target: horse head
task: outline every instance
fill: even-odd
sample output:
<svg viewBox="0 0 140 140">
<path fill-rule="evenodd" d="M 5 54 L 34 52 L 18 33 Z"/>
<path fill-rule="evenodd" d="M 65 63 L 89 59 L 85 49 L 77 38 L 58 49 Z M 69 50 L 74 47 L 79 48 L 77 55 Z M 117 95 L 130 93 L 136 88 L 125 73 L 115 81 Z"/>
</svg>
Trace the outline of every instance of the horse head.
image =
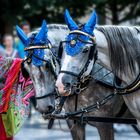
<svg viewBox="0 0 140 140">
<path fill-rule="evenodd" d="M 44 20 L 43 22 L 39 32 L 37 33 L 30 33 L 29 37 L 26 36 L 22 29 L 18 26 L 16 26 L 17 33 L 19 37 L 25 46 L 24 51 L 25 49 L 25 54 L 26 56 L 23 62 L 23 75 L 26 76 L 27 76 L 28 72 L 31 78 L 32 79 L 36 94 L 37 104 L 37 109 L 42 113 L 49 113 L 53 112 L 55 105 L 54 100 L 55 102 L 55 81 L 58 69 L 56 59 L 51 50 L 51 44 L 49 40 L 47 35 L 48 31 L 46 22 Z"/>
<path fill-rule="evenodd" d="M 95 60 L 96 58 L 96 45 L 95 39 L 94 32 L 93 32 L 96 25 L 96 12 L 93 12 L 90 18 L 87 23 L 81 26 L 78 26 L 74 20 L 73 20 L 68 11 L 67 9 L 65 12 L 65 18 L 66 24 L 67 24 L 70 31 L 67 37 L 66 36 L 66 41 L 63 42 L 62 49 L 63 50 L 61 60 L 61 69 L 60 73 L 56 82 L 56 88 L 57 86 L 59 92 L 64 96 L 68 96 L 69 94 L 73 94 L 81 86 L 80 84 L 82 79 L 83 79 L 90 74 Z"/>
</svg>

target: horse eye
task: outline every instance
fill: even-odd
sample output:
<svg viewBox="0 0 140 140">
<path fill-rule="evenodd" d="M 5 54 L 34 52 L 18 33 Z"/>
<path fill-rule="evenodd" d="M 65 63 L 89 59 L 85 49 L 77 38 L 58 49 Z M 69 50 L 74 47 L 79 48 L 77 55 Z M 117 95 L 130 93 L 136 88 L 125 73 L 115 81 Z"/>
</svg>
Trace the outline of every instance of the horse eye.
<svg viewBox="0 0 140 140">
<path fill-rule="evenodd" d="M 90 48 L 84 48 L 82 52 L 83 53 L 87 53 L 89 49 Z"/>
</svg>

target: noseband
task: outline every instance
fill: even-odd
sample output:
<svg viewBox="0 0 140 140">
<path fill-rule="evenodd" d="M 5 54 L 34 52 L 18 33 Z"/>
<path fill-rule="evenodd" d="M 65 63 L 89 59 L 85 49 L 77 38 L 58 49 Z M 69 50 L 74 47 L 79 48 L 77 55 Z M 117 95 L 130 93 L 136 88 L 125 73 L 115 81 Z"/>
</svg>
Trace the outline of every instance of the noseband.
<svg viewBox="0 0 140 140">
<path fill-rule="evenodd" d="M 27 63 L 31 63 L 32 59 L 32 55 L 33 56 L 38 59 L 42 61 L 46 62 L 55 78 L 56 79 L 57 78 L 57 74 L 55 72 L 53 64 L 48 60 L 40 58 L 40 57 L 35 54 L 34 53 L 34 49 L 49 49 L 53 46 L 49 43 L 47 46 L 30 46 L 25 48 L 24 50 L 27 51 L 31 50 L 28 55 L 27 57 L 23 62 L 23 63 L 27 61 Z M 57 95 L 56 91 L 54 91 L 52 92 L 47 94 L 39 97 L 34 97 L 38 100 L 52 96 L 56 96 Z M 51 52 L 54 60 L 55 58 L 56 61 L 52 61 L 54 62 L 58 61 L 57 60 L 57 59 L 55 55 L 54 55 L 52 51 Z M 56 66 L 55 63 L 54 65 Z"/>
<path fill-rule="evenodd" d="M 89 75 L 84 77 L 83 76 L 83 75 L 87 70 L 90 63 L 93 59 L 94 57 L 94 63 L 96 62 L 98 53 L 96 49 L 96 42 L 95 44 L 96 40 L 95 37 L 90 35 L 90 34 L 84 32 L 79 30 L 75 30 L 73 31 L 72 31 L 68 34 L 72 34 L 83 35 L 88 36 L 92 41 L 92 43 L 90 42 L 85 42 L 85 41 L 80 39 L 80 40 L 82 43 L 93 44 L 94 45 L 90 47 L 90 51 L 89 54 L 88 59 L 84 67 L 79 74 L 77 74 L 73 72 L 69 71 L 61 70 L 60 73 L 63 73 L 71 75 L 75 77 L 77 77 L 78 83 L 77 87 L 78 86 L 80 85 L 78 84 L 82 82 L 80 81 L 86 81 L 83 79 L 88 79 L 86 78 L 90 76 Z M 71 42 L 64 41 L 64 42 L 69 43 Z"/>
<path fill-rule="evenodd" d="M 54 92 L 51 92 L 45 95 L 38 97 L 34 97 L 38 100 L 42 99 L 52 96 L 56 96 L 57 95 L 56 91 L 52 91 Z"/>
</svg>

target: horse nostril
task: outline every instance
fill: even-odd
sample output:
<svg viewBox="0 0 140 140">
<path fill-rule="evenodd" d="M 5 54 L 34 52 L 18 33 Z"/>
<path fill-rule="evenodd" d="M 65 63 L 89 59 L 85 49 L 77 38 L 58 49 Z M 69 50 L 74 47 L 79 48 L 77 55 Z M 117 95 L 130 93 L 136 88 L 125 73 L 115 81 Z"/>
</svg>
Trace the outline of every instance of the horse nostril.
<svg viewBox="0 0 140 140">
<path fill-rule="evenodd" d="M 54 111 L 54 107 L 50 105 L 51 106 L 46 107 L 48 108 L 48 112 L 52 113 Z"/>
</svg>

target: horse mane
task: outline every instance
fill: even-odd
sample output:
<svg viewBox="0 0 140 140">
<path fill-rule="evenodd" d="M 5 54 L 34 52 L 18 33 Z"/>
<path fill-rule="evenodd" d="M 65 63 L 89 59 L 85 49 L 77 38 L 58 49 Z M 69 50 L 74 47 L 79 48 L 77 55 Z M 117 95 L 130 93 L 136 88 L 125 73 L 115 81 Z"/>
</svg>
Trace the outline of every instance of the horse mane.
<svg viewBox="0 0 140 140">
<path fill-rule="evenodd" d="M 108 42 L 109 47 L 109 51 L 110 63 L 112 70 L 116 73 L 121 73 L 128 74 L 128 72 L 130 72 L 134 74 L 136 71 L 136 63 L 138 67 L 140 70 L 140 41 L 138 38 L 138 33 L 140 33 L 140 27 L 136 27 L 118 26 L 97 26 L 96 29 L 102 32 L 105 36 Z"/>
<path fill-rule="evenodd" d="M 68 31 L 69 30 L 67 26 L 68 25 L 58 24 L 49 24 L 47 26 L 49 31 L 50 30 L 63 30 Z M 40 29 L 41 28 L 36 28 L 31 32 L 29 34 L 30 37 L 30 34 L 35 33 L 37 33 Z"/>
</svg>

